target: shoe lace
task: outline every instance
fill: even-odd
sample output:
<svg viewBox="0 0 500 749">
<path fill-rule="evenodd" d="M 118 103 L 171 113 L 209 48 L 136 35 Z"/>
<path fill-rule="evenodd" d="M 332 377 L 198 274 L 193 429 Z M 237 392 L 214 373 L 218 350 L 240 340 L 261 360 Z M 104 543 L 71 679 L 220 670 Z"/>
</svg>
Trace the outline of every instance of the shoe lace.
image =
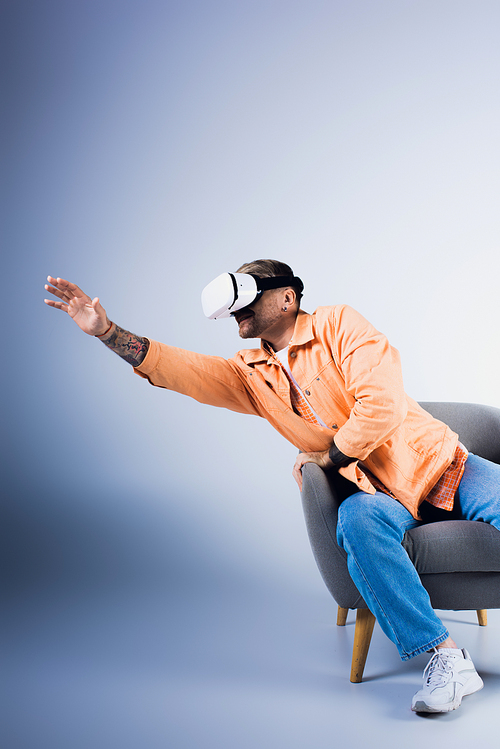
<svg viewBox="0 0 500 749">
<path fill-rule="evenodd" d="M 423 673 L 424 680 L 427 686 L 443 686 L 449 681 L 453 668 L 452 664 L 446 654 L 440 653 L 438 648 L 427 665 Z"/>
</svg>

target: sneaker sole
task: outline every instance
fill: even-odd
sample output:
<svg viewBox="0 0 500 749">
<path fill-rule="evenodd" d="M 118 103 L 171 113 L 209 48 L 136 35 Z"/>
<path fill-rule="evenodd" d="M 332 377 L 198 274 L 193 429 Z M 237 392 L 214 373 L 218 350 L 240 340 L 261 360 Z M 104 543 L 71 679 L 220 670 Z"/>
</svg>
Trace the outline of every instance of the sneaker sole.
<svg viewBox="0 0 500 749">
<path fill-rule="evenodd" d="M 419 700 L 412 707 L 412 711 L 419 713 L 439 713 L 452 711 L 456 709 L 461 705 L 462 699 L 464 697 L 474 693 L 482 689 L 484 684 L 481 678 L 477 673 L 466 684 L 464 687 L 464 691 L 458 693 L 452 702 L 441 705 L 428 705 L 423 701 Z"/>
</svg>

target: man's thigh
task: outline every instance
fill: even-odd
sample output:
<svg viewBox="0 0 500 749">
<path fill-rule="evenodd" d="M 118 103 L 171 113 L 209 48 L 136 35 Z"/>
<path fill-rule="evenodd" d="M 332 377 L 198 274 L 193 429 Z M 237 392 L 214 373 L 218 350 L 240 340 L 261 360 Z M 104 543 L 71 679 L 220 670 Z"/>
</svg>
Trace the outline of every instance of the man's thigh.
<svg viewBox="0 0 500 749">
<path fill-rule="evenodd" d="M 463 519 L 481 521 L 490 523 L 500 530 L 500 465 L 489 461 L 473 454 L 469 454 L 462 479 L 455 500 L 458 509 Z"/>
<path fill-rule="evenodd" d="M 400 502 L 384 493 L 378 491 L 373 495 L 362 492 L 355 493 L 344 500 L 339 509 L 339 525 L 342 530 L 353 529 L 358 535 L 368 534 L 376 528 L 388 537 L 397 537 L 400 543 L 406 531 L 417 526 L 421 525 L 421 521 L 416 520 L 411 514 Z"/>
</svg>

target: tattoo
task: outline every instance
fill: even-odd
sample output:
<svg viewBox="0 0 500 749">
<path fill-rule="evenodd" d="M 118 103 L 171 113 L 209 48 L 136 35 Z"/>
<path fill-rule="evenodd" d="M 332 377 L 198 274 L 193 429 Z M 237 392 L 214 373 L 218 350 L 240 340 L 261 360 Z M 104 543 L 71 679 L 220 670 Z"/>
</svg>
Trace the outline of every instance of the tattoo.
<svg viewBox="0 0 500 749">
<path fill-rule="evenodd" d="M 149 341 L 145 338 L 137 336 L 123 329 L 115 324 L 109 338 L 102 341 L 105 345 L 134 367 L 139 366 L 143 361 L 149 349 Z"/>
</svg>

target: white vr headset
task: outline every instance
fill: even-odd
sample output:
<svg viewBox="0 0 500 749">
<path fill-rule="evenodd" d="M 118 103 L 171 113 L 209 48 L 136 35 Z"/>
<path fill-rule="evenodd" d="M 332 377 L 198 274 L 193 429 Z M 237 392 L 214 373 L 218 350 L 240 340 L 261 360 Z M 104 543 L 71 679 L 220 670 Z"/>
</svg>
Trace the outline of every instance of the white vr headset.
<svg viewBox="0 0 500 749">
<path fill-rule="evenodd" d="M 228 318 L 239 310 L 251 304 L 260 297 L 265 290 L 291 286 L 302 292 L 303 284 L 299 277 L 291 276 L 280 276 L 261 278 L 255 275 L 244 273 L 223 273 L 216 278 L 202 290 L 202 303 L 204 314 L 210 319 Z"/>
</svg>

